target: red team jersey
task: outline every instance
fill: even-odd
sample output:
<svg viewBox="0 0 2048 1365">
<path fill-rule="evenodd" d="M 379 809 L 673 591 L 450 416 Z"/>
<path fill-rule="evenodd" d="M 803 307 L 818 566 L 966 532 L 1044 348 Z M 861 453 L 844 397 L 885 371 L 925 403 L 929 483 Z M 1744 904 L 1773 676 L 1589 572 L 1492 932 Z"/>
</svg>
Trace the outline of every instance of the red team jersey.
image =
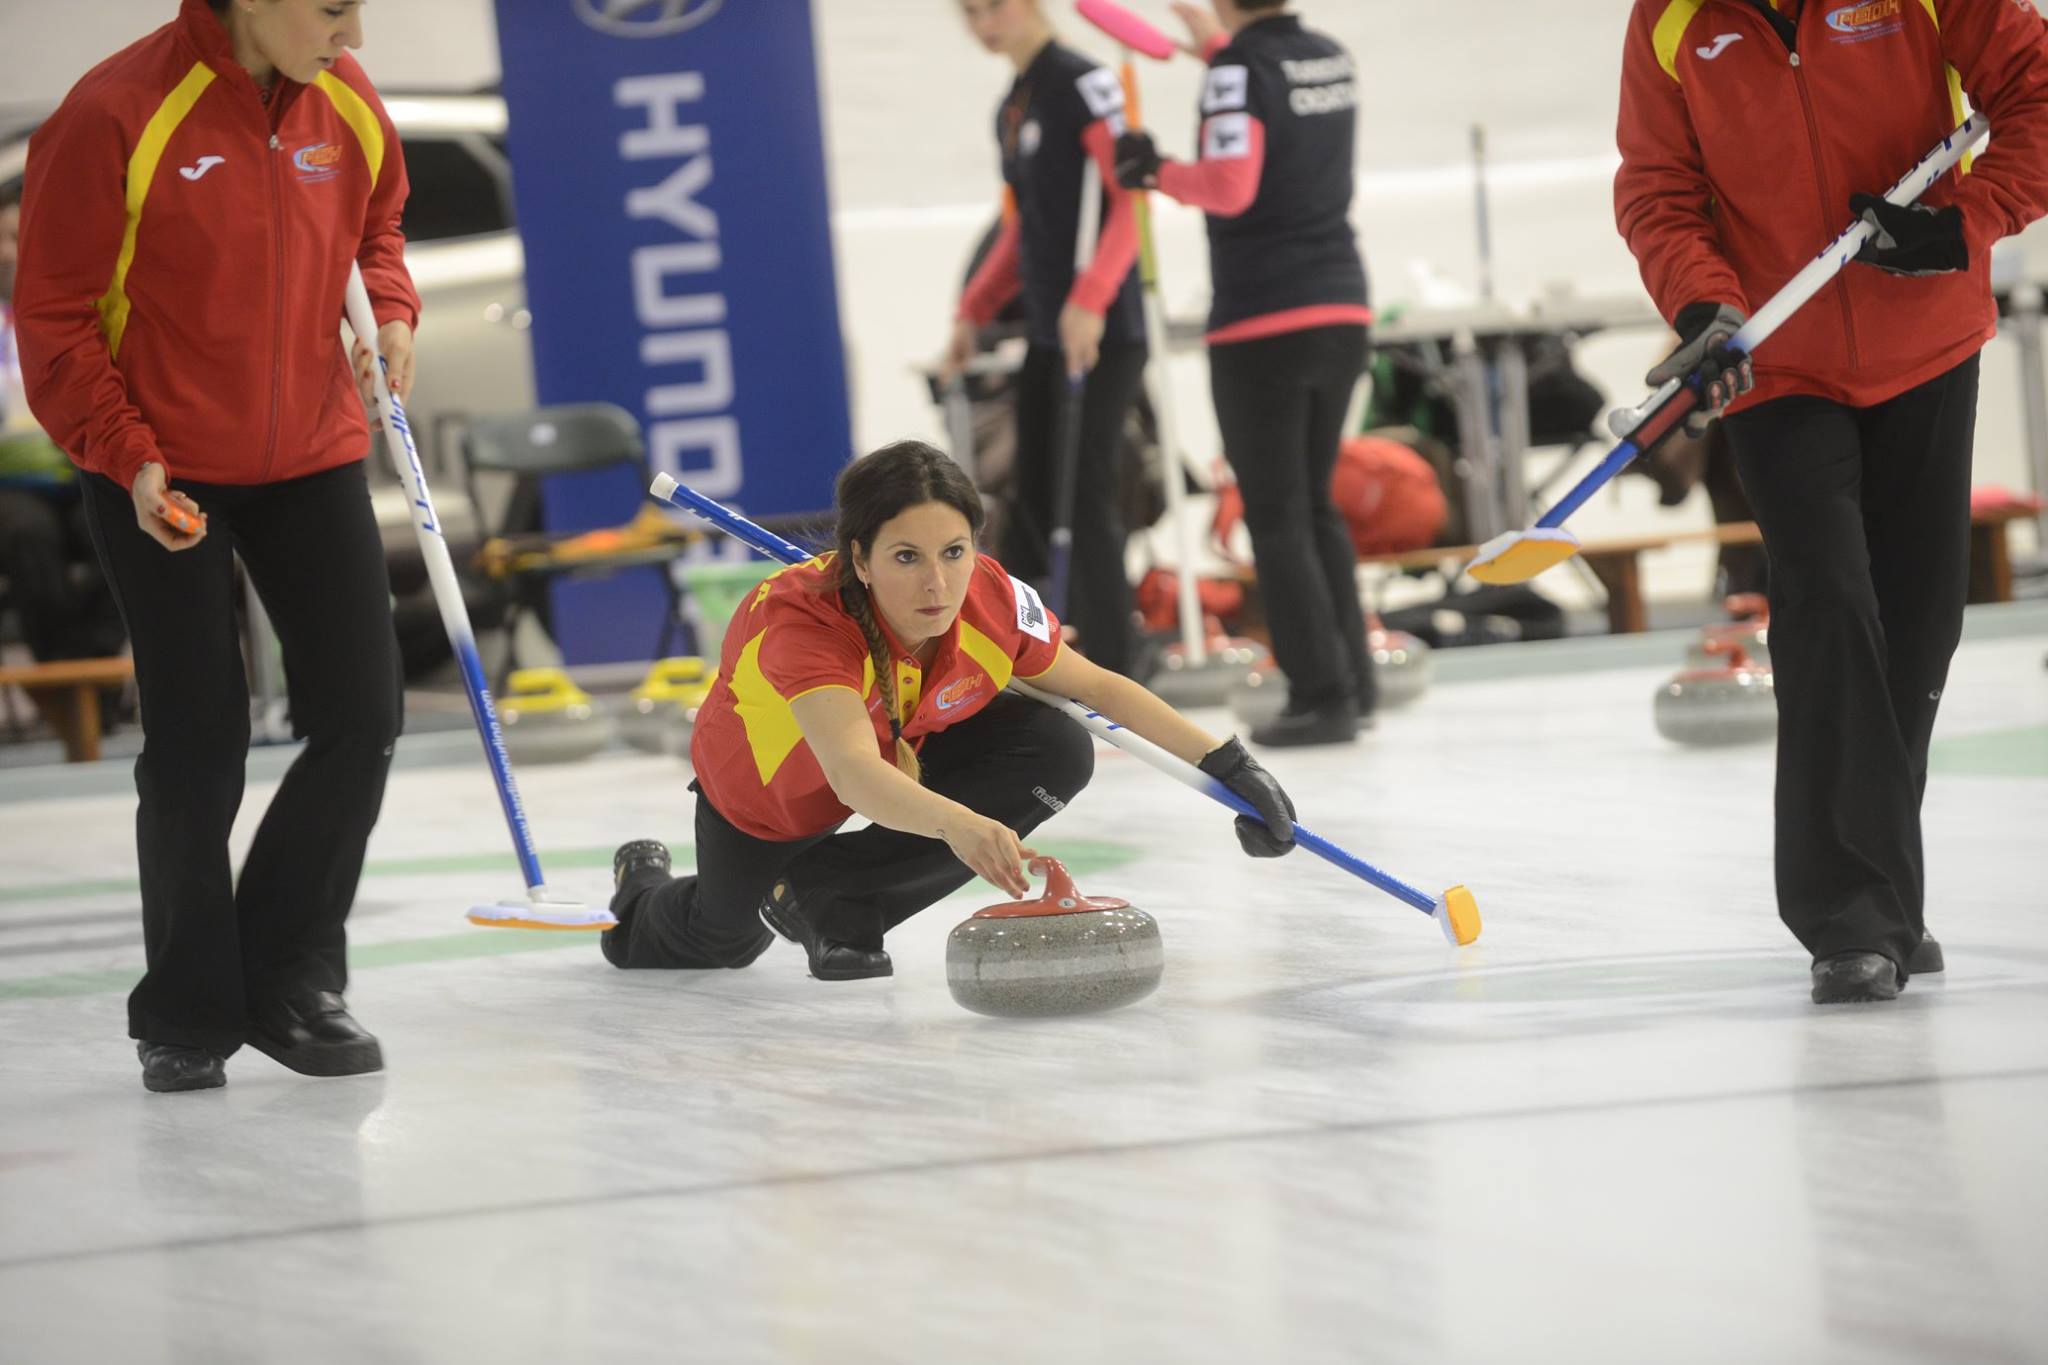
<svg viewBox="0 0 2048 1365">
<path fill-rule="evenodd" d="M 697 719 L 690 752 L 699 787 L 730 824 L 759 839 L 794 840 L 825 832 L 853 814 L 834 793 L 794 719 L 791 702 L 824 687 L 851 689 L 868 704 L 880 756 L 893 763 L 894 743 L 865 635 L 839 600 L 833 552 L 777 572 L 756 589 L 726 631 L 718 674 Z M 965 602 L 929 664 L 921 668 L 883 623 L 882 630 L 895 657 L 897 699 L 904 738 L 915 748 L 929 735 L 968 719 L 989 704 L 1013 677 L 1030 680 L 1051 669 L 1059 653 L 1060 625 L 1036 594 L 985 554 L 978 559 Z"/>
</svg>

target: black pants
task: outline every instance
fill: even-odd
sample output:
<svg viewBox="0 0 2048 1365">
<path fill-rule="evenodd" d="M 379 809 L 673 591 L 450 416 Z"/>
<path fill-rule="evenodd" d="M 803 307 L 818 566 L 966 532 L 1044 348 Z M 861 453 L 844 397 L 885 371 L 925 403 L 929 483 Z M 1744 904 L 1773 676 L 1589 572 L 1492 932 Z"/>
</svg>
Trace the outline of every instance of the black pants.
<svg viewBox="0 0 2048 1365">
<path fill-rule="evenodd" d="M 83 498 L 73 485 L 47 489 L 0 487 L 0 575 L 7 577 L 10 595 L 21 616 L 24 640 L 38 661 L 111 656 L 120 652 L 124 638 L 118 613 L 96 562 L 83 576 L 74 574 L 74 564 L 93 557 Z"/>
<path fill-rule="evenodd" d="M 1878 406 L 1859 409 L 1804 395 L 1775 400 L 1726 419 L 1742 482 L 1755 511 L 1769 558 L 1772 664 L 1780 719 L 1776 797 L 1776 883 L 1781 918 L 1816 958 L 1848 951 L 1880 951 L 1903 967 L 1923 931 L 1924 866 L 1920 818 L 1931 733 L 1950 660 L 1960 636 L 1969 564 L 1969 495 L 1978 374 L 1975 356 L 1948 373 Z"/>
<path fill-rule="evenodd" d="M 1370 340 L 1364 326 L 1318 328 L 1215 346 L 1209 352 L 1212 394 L 1227 459 L 1238 481 L 1276 663 L 1288 679 L 1290 710 L 1313 710 L 1355 695 L 1362 713 L 1372 711 L 1377 696 L 1358 591 L 1353 541 L 1329 494 L 1347 410 L 1366 363 Z"/>
<path fill-rule="evenodd" d="M 1070 596 L 1063 619 L 1078 630 L 1080 649 L 1099 666 L 1128 675 L 1134 661 L 1133 595 L 1125 564 L 1126 533 L 1119 511 L 1124 424 L 1141 391 L 1146 354 L 1143 345 L 1105 344 L 1085 383 L 1078 469 L 1073 506 Z M 1017 380 L 1016 498 L 1001 557 L 1006 567 L 1020 578 L 1045 584 L 1050 541 L 1056 518 L 1057 432 L 1061 407 L 1067 402 L 1065 361 L 1058 347 L 1031 346 Z"/>
<path fill-rule="evenodd" d="M 93 538 L 131 634 L 146 745 L 136 763 L 137 831 L 147 970 L 128 1001 L 131 1037 L 230 1052 L 244 1040 L 251 1010 L 277 994 L 302 989 L 341 989 L 346 985 L 345 926 L 402 720 L 403 700 L 384 558 L 363 468 L 358 462 L 296 480 L 247 487 L 175 483 L 209 513 L 209 534 L 194 549 L 170 553 L 139 530 L 128 492 L 96 474 L 84 478 Z M 237 882 L 232 875 L 227 841 L 243 794 L 250 711 L 237 626 L 232 552 L 239 552 L 282 643 L 294 733 L 307 741 L 265 812 Z"/>
<path fill-rule="evenodd" d="M 787 878 L 802 898 L 802 911 L 825 938 L 877 950 L 886 931 L 968 883 L 974 875 L 943 842 L 877 826 L 784 842 L 761 840 L 732 826 L 700 791 L 695 811 L 697 875 L 669 878 L 651 872 L 622 884 L 611 906 L 630 932 L 625 967 L 702 968 L 747 966 L 773 942 L 757 911 L 775 882 Z M 1063 714 L 1008 692 L 968 720 L 928 738 L 920 753 L 925 786 L 1025 835 L 1078 795 L 1093 774 L 1093 747 L 1089 735 Z"/>
</svg>

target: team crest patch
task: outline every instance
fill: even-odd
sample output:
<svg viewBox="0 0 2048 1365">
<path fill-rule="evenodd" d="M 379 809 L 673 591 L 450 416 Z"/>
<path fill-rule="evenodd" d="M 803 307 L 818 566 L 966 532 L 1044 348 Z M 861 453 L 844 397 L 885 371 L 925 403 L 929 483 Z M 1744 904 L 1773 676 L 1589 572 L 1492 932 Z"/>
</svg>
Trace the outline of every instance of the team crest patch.
<svg viewBox="0 0 2048 1365">
<path fill-rule="evenodd" d="M 1050 642 L 1049 624 L 1047 613 L 1041 599 L 1033 588 L 1012 576 L 1010 580 L 1015 594 L 1018 629 L 1042 642 Z"/>
<path fill-rule="evenodd" d="M 316 143 L 299 148 L 293 155 L 292 161 L 302 183 L 316 183 L 333 179 L 339 174 L 342 155 L 341 146 L 333 143 Z"/>
<path fill-rule="evenodd" d="M 1824 19 L 1837 43 L 1858 43 L 1900 32 L 1904 26 L 1902 11 L 1903 0 L 1860 0 L 1829 10 Z"/>
<path fill-rule="evenodd" d="M 1122 113 L 1124 106 L 1124 91 L 1116 73 L 1106 68 L 1094 68 L 1077 79 L 1076 84 L 1093 117 L 1099 119 Z"/>
<path fill-rule="evenodd" d="M 1240 65 L 1212 67 L 1207 74 L 1201 102 L 1202 113 L 1207 114 L 1243 109 L 1247 107 L 1248 69 Z"/>
</svg>

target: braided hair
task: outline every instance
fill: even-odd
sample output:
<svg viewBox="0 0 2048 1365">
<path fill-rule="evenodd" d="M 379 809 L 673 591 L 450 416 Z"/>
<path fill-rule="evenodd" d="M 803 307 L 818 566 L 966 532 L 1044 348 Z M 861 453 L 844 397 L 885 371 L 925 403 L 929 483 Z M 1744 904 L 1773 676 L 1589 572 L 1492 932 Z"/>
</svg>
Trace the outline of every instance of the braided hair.
<svg viewBox="0 0 2048 1365">
<path fill-rule="evenodd" d="M 961 467 L 945 453 L 922 441 L 902 440 L 880 448 L 844 467 L 835 488 L 837 589 L 842 604 L 861 629 L 869 647 L 878 688 L 895 741 L 896 766 L 915 780 L 921 772 L 916 752 L 903 736 L 898 700 L 896 665 L 868 590 L 855 571 L 855 553 L 870 553 L 881 526 L 906 510 L 930 502 L 941 502 L 962 513 L 978 541 L 986 514 L 978 491 Z"/>
</svg>

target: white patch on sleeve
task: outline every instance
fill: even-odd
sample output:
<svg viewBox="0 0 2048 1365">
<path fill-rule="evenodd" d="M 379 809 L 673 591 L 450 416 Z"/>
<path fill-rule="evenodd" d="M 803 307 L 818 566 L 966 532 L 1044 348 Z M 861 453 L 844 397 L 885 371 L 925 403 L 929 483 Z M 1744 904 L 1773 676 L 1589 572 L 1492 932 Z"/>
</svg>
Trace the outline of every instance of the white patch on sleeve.
<svg viewBox="0 0 2048 1365">
<path fill-rule="evenodd" d="M 1125 103 L 1123 87 L 1116 73 L 1106 68 L 1094 68 L 1077 79 L 1077 87 L 1094 118 L 1103 119 L 1122 114 Z"/>
<path fill-rule="evenodd" d="M 1241 65 L 1211 67 L 1208 72 L 1202 96 L 1201 109 L 1204 115 L 1247 108 L 1248 68 Z"/>
<path fill-rule="evenodd" d="M 1213 116 L 1205 121 L 1201 157 L 1206 160 L 1242 159 L 1249 156 L 1251 151 L 1250 116 L 1243 112 Z"/>
<path fill-rule="evenodd" d="M 1010 580 L 1015 596 L 1018 630 L 1043 642 L 1050 643 L 1049 620 L 1046 610 L 1038 594 L 1030 586 L 1012 576 Z"/>
</svg>

